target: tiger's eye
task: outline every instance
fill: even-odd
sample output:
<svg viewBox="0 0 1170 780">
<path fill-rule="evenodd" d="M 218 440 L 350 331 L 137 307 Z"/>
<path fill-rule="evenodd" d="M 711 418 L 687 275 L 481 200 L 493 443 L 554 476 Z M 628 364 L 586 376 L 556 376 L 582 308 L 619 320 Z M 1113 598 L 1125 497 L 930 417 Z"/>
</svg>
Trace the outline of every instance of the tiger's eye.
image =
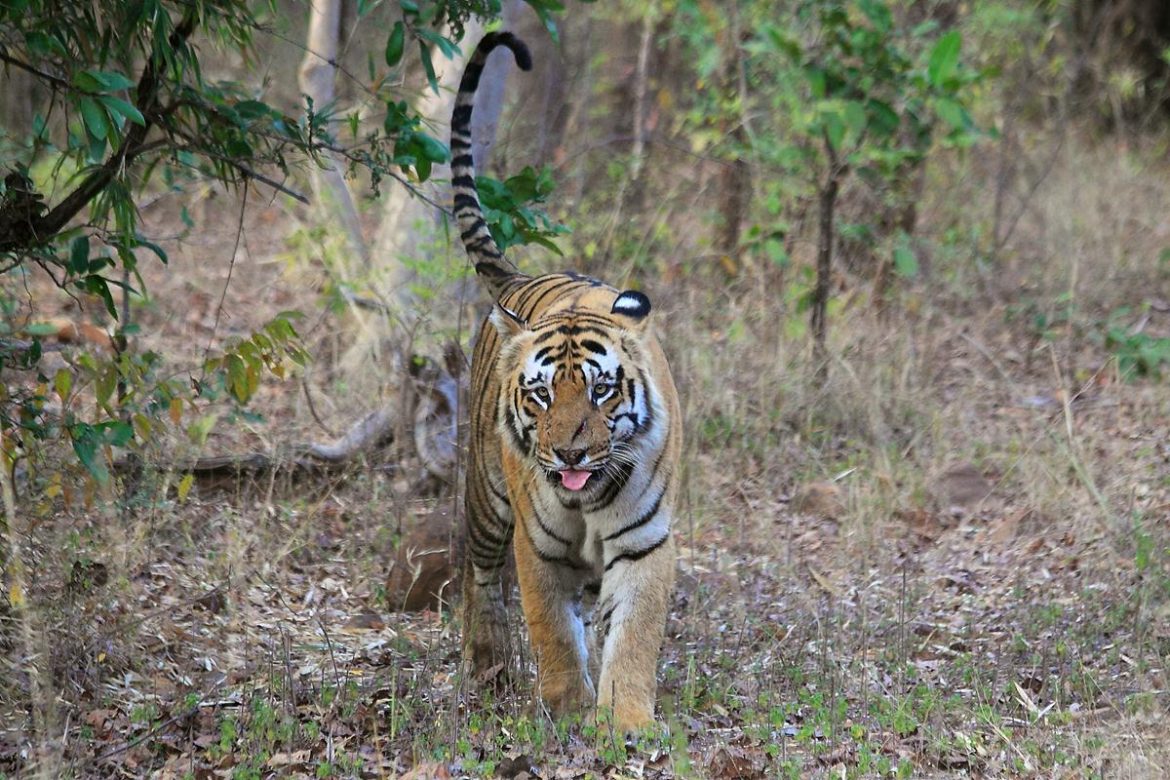
<svg viewBox="0 0 1170 780">
<path fill-rule="evenodd" d="M 537 387 L 534 392 L 537 398 L 543 402 L 547 403 L 550 399 L 550 395 L 548 389 L 544 387 Z"/>
<path fill-rule="evenodd" d="M 595 399 L 600 399 L 610 392 L 612 385 L 604 382 L 598 382 L 593 389 L 593 394 Z"/>
</svg>

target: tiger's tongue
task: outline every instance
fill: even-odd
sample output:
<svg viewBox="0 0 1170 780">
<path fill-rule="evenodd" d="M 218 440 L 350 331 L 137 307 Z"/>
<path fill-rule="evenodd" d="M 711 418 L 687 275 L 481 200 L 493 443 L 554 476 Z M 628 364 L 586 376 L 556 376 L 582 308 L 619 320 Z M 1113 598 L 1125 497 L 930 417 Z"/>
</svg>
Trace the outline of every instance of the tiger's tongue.
<svg viewBox="0 0 1170 780">
<path fill-rule="evenodd" d="M 562 479 L 562 485 L 567 489 L 573 491 L 579 491 L 584 487 L 592 472 L 577 470 L 566 469 L 559 472 Z"/>
</svg>

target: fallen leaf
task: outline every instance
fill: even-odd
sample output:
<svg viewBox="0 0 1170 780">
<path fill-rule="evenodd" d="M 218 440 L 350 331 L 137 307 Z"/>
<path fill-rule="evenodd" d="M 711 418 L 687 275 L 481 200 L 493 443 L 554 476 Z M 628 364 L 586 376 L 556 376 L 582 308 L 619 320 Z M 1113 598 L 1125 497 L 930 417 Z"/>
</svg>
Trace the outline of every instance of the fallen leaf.
<svg viewBox="0 0 1170 780">
<path fill-rule="evenodd" d="M 298 750 L 300 751 L 286 752 L 281 751 L 273 754 L 267 761 L 267 765 L 274 768 L 306 764 L 309 760 L 312 752 L 308 750 Z"/>
<path fill-rule="evenodd" d="M 839 591 L 828 578 L 817 570 L 811 564 L 807 566 L 810 574 L 820 587 L 832 596 L 840 596 Z"/>
</svg>

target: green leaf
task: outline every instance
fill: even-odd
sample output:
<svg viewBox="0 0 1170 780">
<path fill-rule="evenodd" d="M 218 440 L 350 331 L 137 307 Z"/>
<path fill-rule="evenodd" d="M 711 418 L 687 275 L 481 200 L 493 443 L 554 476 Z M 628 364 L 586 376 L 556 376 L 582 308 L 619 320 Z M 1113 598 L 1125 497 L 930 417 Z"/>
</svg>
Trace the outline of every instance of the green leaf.
<svg viewBox="0 0 1170 780">
<path fill-rule="evenodd" d="M 447 146 L 429 135 L 419 133 L 416 137 L 419 144 L 421 154 L 423 158 L 433 162 L 443 162 L 447 161 L 449 154 Z"/>
<path fill-rule="evenodd" d="M 135 85 L 134 83 L 124 75 L 118 72 L 112 71 L 105 71 L 87 70 L 86 73 L 97 82 L 101 85 L 101 89 L 108 92 L 125 90 Z"/>
<path fill-rule="evenodd" d="M 892 24 L 892 16 L 888 7 L 882 0 L 859 0 L 859 7 L 865 15 L 879 32 L 885 32 L 889 30 Z"/>
<path fill-rule="evenodd" d="M 133 427 L 129 424 L 120 420 L 113 420 L 101 423 L 94 427 L 102 434 L 103 441 L 111 446 L 123 447 L 133 439 L 134 435 Z"/>
<path fill-rule="evenodd" d="M 956 74 L 961 44 L 961 35 L 958 30 L 952 30 L 941 37 L 935 45 L 930 54 L 928 68 L 928 77 L 931 84 L 936 87 L 942 87 L 952 80 Z"/>
<path fill-rule="evenodd" d="M 240 118 L 250 121 L 263 118 L 274 113 L 273 109 L 264 102 L 256 100 L 245 100 L 234 104 L 233 108 Z"/>
<path fill-rule="evenodd" d="M 194 473 L 188 473 L 183 476 L 178 485 L 177 491 L 178 503 L 184 503 L 194 483 Z"/>
<path fill-rule="evenodd" d="M 69 432 L 75 454 L 92 476 L 102 484 L 108 479 L 108 473 L 103 463 L 97 459 L 97 449 L 100 442 L 95 429 L 89 425 L 82 422 L 69 427 Z"/>
<path fill-rule="evenodd" d="M 43 322 L 41 323 L 31 323 L 21 328 L 26 334 L 32 336 L 54 336 L 60 331 L 60 326 L 51 322 Z"/>
<path fill-rule="evenodd" d="M 48 56 L 53 54 L 60 55 L 65 54 L 59 41 L 52 37 L 40 31 L 32 31 L 25 33 L 25 40 L 28 47 L 31 52 L 40 56 Z M 76 86 L 76 75 L 74 80 Z"/>
<path fill-rule="evenodd" d="M 527 0 L 527 4 L 533 9 L 549 34 L 553 44 L 560 44 L 559 32 L 556 25 L 554 14 L 563 11 L 564 5 L 558 0 Z M 596 0 L 581 0 L 588 3 Z"/>
<path fill-rule="evenodd" d="M 149 250 L 157 256 L 164 265 L 168 264 L 168 254 L 157 244 L 145 239 L 140 236 L 136 236 L 136 244 Z"/>
<path fill-rule="evenodd" d="M 822 125 L 827 143 L 835 150 L 840 150 L 844 138 L 845 126 L 839 113 L 831 109 L 822 114 Z"/>
<path fill-rule="evenodd" d="M 104 141 L 107 137 L 109 129 L 107 118 L 105 112 L 101 106 L 93 97 L 84 96 L 79 99 L 79 106 L 81 111 L 83 123 L 87 132 L 92 138 Z"/>
<path fill-rule="evenodd" d="M 85 273 L 88 269 L 89 249 L 89 238 L 85 235 L 81 235 L 74 239 L 71 244 L 71 251 L 69 265 L 70 272 L 77 274 Z"/>
<path fill-rule="evenodd" d="M 919 271 L 919 264 L 915 253 L 909 244 L 909 237 L 902 233 L 894 249 L 893 254 L 894 267 L 897 274 L 904 278 L 915 278 Z"/>
<path fill-rule="evenodd" d="M 431 51 L 424 41 L 419 40 L 420 52 L 420 56 L 426 77 L 431 88 L 437 95 L 439 88 L 437 77 L 431 57 Z"/>
<path fill-rule="evenodd" d="M 116 97 L 108 96 L 102 96 L 97 98 L 112 116 L 124 117 L 141 126 L 145 126 L 145 119 L 138 108 L 126 101 Z"/>
<path fill-rule="evenodd" d="M 865 107 L 860 103 L 856 101 L 845 101 L 842 111 L 842 114 L 845 125 L 855 138 L 861 136 L 866 129 L 868 119 Z"/>
<path fill-rule="evenodd" d="M 899 116 L 888 103 L 874 99 L 866 100 L 866 109 L 869 115 L 870 128 L 883 137 L 889 137 L 896 133 L 901 123 Z"/>
<path fill-rule="evenodd" d="M 83 92 L 97 93 L 102 90 L 102 84 L 88 71 L 75 71 L 71 80 L 72 85 Z"/>
<path fill-rule="evenodd" d="M 88 159 L 91 163 L 99 163 L 103 161 L 105 154 L 107 143 L 106 139 L 97 137 L 87 133 L 86 151 Z"/>
<path fill-rule="evenodd" d="M 441 51 L 446 58 L 451 59 L 460 54 L 458 46 L 442 35 L 431 30 L 424 29 L 420 29 L 416 31 L 420 39 L 429 42 Z"/>
<path fill-rule="evenodd" d="M 557 245 L 550 240 L 540 235 L 529 235 L 524 237 L 524 242 L 528 244 L 534 244 L 548 249 L 557 255 L 563 257 L 564 253 Z"/>
<path fill-rule="evenodd" d="M 91 274 L 78 281 L 78 285 L 85 291 L 98 296 L 102 299 L 106 307 L 108 313 L 115 319 L 119 316 L 110 290 L 108 280 L 99 275 Z"/>
<path fill-rule="evenodd" d="M 392 31 L 388 38 L 385 50 L 385 60 L 387 65 L 392 68 L 396 67 L 400 61 L 403 55 L 405 40 L 405 28 L 402 21 L 396 21 Z"/>
<path fill-rule="evenodd" d="M 383 125 L 385 132 L 389 135 L 395 135 L 410 127 L 416 119 L 410 115 L 409 109 L 405 101 L 387 101 L 386 106 L 386 114 Z"/>
<path fill-rule="evenodd" d="M 94 383 L 95 400 L 100 407 L 108 408 L 109 402 L 113 396 L 117 385 L 117 370 L 113 365 L 107 363 L 101 371 L 95 376 Z"/>
<path fill-rule="evenodd" d="M 767 39 L 771 42 L 774 48 L 789 57 L 790 61 L 797 62 L 801 58 L 802 50 L 799 42 L 796 38 L 780 27 L 775 25 L 767 25 L 765 31 L 767 35 Z"/>
<path fill-rule="evenodd" d="M 764 242 L 764 249 L 770 260 L 776 265 L 780 267 L 787 267 L 790 263 L 790 258 L 782 241 L 771 237 Z"/>
<path fill-rule="evenodd" d="M 213 414 L 208 415 L 198 419 L 188 426 L 187 433 L 190 441 L 200 446 L 204 444 L 217 421 L 217 415 Z"/>
<path fill-rule="evenodd" d="M 432 169 L 432 161 L 429 159 L 424 157 L 417 160 L 415 164 L 415 168 L 419 181 L 426 181 L 430 176 Z"/>
<path fill-rule="evenodd" d="M 973 122 L 963 106 L 958 101 L 948 98 L 938 98 L 934 104 L 935 112 L 942 120 L 957 130 L 967 130 L 973 126 Z"/>
<path fill-rule="evenodd" d="M 233 397 L 241 403 L 245 403 L 249 398 L 248 391 L 247 368 L 242 358 L 237 354 L 227 354 L 225 358 L 226 370 L 229 390 Z"/>
<path fill-rule="evenodd" d="M 813 97 L 820 99 L 825 97 L 826 93 L 826 75 L 823 69 L 813 66 L 809 66 L 804 69 L 804 74 L 809 84 Z"/>
<path fill-rule="evenodd" d="M 66 368 L 61 368 L 56 373 L 54 377 L 54 388 L 63 403 L 67 402 L 73 383 L 73 377 L 71 371 Z"/>
</svg>

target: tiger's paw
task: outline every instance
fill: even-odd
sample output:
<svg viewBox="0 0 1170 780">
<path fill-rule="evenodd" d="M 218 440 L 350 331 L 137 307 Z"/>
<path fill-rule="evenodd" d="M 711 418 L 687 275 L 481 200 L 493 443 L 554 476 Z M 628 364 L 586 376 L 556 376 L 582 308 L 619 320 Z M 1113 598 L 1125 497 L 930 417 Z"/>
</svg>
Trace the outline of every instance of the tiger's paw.
<svg viewBox="0 0 1170 780">
<path fill-rule="evenodd" d="M 510 664 L 511 656 L 509 643 L 505 640 L 500 642 L 500 637 L 476 637 L 465 643 L 463 654 L 464 673 L 473 680 L 477 687 L 492 687 L 498 689 L 507 685 L 510 675 Z"/>
<path fill-rule="evenodd" d="M 477 613 L 469 620 L 465 617 L 463 649 L 463 671 L 480 687 L 490 686 L 499 689 L 508 683 L 513 654 L 511 638 L 502 616 L 489 609 Z"/>
<path fill-rule="evenodd" d="M 579 679 L 573 682 L 557 684 L 547 681 L 540 685 L 540 699 L 553 717 L 558 718 L 576 714 L 587 713 L 591 711 L 595 696 L 592 685 L 588 679 Z"/>
<path fill-rule="evenodd" d="M 598 706 L 593 715 L 593 721 L 599 729 L 607 729 L 612 728 L 615 733 L 628 737 L 636 736 L 647 732 L 660 730 L 660 724 L 655 720 L 652 708 L 643 706 L 619 705 L 618 707 Z"/>
</svg>

